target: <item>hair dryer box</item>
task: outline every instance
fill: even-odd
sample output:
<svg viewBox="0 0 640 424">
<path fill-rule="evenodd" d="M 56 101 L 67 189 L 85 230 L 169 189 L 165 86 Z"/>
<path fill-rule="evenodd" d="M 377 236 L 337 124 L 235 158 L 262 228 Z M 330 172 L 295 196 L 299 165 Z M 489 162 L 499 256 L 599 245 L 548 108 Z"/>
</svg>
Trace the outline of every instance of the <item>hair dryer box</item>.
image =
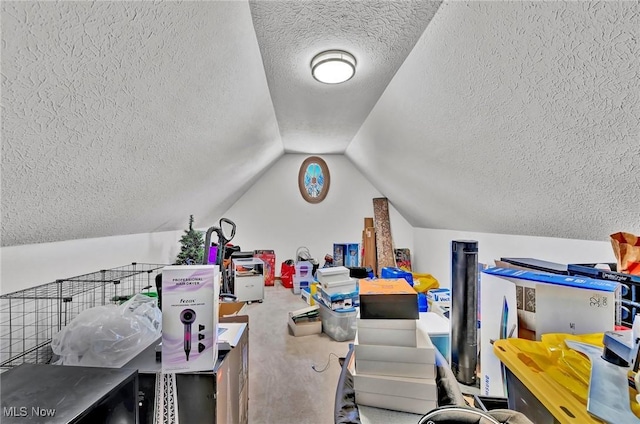
<svg viewBox="0 0 640 424">
<path fill-rule="evenodd" d="M 163 293 L 162 324 L 162 372 L 175 373 L 212 370 L 217 359 L 218 313 L 218 300 L 220 284 L 220 274 L 218 265 L 174 265 L 163 267 L 162 289 Z"/>
</svg>

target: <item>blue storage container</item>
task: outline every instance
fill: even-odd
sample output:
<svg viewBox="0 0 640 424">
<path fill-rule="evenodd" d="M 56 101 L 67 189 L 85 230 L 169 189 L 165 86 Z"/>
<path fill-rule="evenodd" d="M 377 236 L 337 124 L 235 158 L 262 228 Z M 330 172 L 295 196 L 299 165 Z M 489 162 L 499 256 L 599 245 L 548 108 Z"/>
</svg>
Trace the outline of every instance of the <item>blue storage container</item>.
<svg viewBox="0 0 640 424">
<path fill-rule="evenodd" d="M 413 277 L 412 273 L 395 267 L 382 267 L 381 278 L 386 279 L 405 279 L 413 288 Z"/>
</svg>

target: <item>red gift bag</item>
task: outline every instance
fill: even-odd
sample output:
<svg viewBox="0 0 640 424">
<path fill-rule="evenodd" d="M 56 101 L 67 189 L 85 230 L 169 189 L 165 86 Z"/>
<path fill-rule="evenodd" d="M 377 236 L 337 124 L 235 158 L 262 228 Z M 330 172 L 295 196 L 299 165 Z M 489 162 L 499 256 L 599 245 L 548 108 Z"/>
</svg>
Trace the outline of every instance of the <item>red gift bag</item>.
<svg viewBox="0 0 640 424">
<path fill-rule="evenodd" d="M 295 266 L 293 260 L 288 260 L 281 263 L 281 277 L 282 285 L 286 288 L 293 288 L 293 277 L 295 274 Z"/>
</svg>

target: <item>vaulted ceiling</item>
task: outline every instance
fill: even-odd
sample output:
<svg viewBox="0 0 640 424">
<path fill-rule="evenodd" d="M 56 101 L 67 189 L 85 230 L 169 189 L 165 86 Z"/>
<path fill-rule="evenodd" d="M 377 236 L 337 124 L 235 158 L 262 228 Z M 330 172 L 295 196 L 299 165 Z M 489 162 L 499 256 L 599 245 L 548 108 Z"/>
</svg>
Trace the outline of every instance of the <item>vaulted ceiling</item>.
<svg viewBox="0 0 640 424">
<path fill-rule="evenodd" d="M 304 153 L 343 153 L 440 6 L 441 1 L 408 0 L 398 1 L 379 0 L 375 1 L 252 1 L 250 5 L 255 29 L 267 79 L 285 151 Z M 357 62 L 357 77 L 344 84 L 334 85 L 320 84 L 310 77 L 310 62 L 315 55 L 323 51 L 337 49 L 344 50 L 354 55 Z"/>
<path fill-rule="evenodd" d="M 186 215 L 194 214 L 206 222 L 216 221 L 284 152 L 317 154 L 344 153 L 413 226 L 600 240 L 617 230 L 640 233 L 640 10 L 637 1 L 589 2 L 506 2 L 398 0 L 362 1 L 250 1 L 182 2 L 1 2 L 2 141 L 1 174 L 2 246 L 182 229 Z M 359 63 L 356 77 L 341 85 L 322 85 L 310 78 L 309 61 L 319 51 L 338 48 L 352 52 Z"/>
</svg>

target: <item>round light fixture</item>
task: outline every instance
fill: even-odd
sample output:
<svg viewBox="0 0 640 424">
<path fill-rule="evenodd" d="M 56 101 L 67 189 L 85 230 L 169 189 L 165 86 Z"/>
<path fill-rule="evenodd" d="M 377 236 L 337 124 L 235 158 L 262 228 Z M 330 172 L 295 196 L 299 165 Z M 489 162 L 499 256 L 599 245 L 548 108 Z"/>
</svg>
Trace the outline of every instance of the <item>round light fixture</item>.
<svg viewBox="0 0 640 424">
<path fill-rule="evenodd" d="M 355 73 L 356 61 L 353 55 L 344 51 L 336 50 L 330 50 L 318 54 L 312 59 L 311 64 L 312 74 L 314 78 L 320 82 L 328 84 L 336 84 L 344 82 L 352 78 Z"/>
</svg>

